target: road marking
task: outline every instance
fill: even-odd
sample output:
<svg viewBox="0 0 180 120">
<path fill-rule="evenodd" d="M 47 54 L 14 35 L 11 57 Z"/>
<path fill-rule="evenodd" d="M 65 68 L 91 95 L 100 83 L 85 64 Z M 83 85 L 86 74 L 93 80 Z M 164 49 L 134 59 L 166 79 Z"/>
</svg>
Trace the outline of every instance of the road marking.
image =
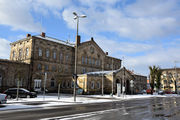
<svg viewBox="0 0 180 120">
<path fill-rule="evenodd" d="M 64 116 L 55 117 L 49 118 L 44 118 L 40 120 L 59 120 L 59 119 L 63 120 L 67 120 L 80 118 L 93 116 L 107 113 L 116 111 L 123 110 L 123 113 L 125 108 L 117 108 L 119 109 L 114 109 L 99 111 L 91 112 L 79 114 L 76 114 Z M 122 115 L 126 115 L 129 113 L 126 112 Z M 131 108 L 130 106 L 129 108 Z"/>
</svg>

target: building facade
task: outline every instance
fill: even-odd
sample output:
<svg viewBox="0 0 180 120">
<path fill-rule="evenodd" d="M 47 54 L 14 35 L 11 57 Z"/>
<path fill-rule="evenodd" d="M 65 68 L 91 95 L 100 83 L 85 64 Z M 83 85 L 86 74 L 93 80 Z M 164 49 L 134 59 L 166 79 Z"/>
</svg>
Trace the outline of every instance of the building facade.
<svg viewBox="0 0 180 120">
<path fill-rule="evenodd" d="M 167 69 L 161 69 L 162 73 L 161 78 L 161 90 L 173 92 L 178 92 L 179 94 L 180 90 L 180 68 L 171 68 Z"/>
<path fill-rule="evenodd" d="M 8 88 L 11 87 L 17 87 L 18 82 L 19 84 L 19 86 L 25 88 L 29 89 L 28 87 L 30 83 L 30 78 L 29 80 L 30 75 L 29 68 L 30 68 L 29 64 L 19 62 L 15 61 L 6 60 L 2 59 L 0 59 L 0 92 L 2 92 Z"/>
<path fill-rule="evenodd" d="M 48 91 L 57 91 L 58 84 L 61 84 L 62 90 L 64 92 L 72 93 L 74 82 L 72 76 L 74 72 L 75 54 L 75 49 L 73 44 L 67 41 L 64 41 L 49 37 L 44 33 L 40 34 L 42 35 L 32 36 L 27 33 L 27 37 L 18 41 L 11 43 L 11 48 L 10 61 L 15 62 L 20 62 L 29 66 L 29 71 L 27 71 L 29 75 L 29 79 L 28 88 L 32 90 L 41 91 L 45 82 Z M 103 51 L 96 43 L 92 37 L 91 40 L 81 43 L 79 38 L 78 41 L 78 46 L 77 69 L 77 74 L 83 74 L 89 72 L 99 71 L 106 70 L 118 70 L 121 66 L 121 60 L 119 59 L 108 56 L 108 53 Z M 47 79 L 45 79 L 45 72 L 47 75 Z"/>
</svg>

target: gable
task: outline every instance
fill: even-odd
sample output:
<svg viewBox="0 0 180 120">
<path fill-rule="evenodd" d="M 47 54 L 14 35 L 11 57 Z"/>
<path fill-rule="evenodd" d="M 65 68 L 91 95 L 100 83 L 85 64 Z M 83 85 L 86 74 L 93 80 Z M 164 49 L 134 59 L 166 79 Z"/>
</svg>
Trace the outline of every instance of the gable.
<svg viewBox="0 0 180 120">
<path fill-rule="evenodd" d="M 78 53 L 84 55 L 82 54 L 89 56 L 100 57 L 105 56 L 105 53 L 104 52 L 98 45 L 94 40 L 92 40 L 85 42 L 81 43 L 78 47 Z"/>
</svg>

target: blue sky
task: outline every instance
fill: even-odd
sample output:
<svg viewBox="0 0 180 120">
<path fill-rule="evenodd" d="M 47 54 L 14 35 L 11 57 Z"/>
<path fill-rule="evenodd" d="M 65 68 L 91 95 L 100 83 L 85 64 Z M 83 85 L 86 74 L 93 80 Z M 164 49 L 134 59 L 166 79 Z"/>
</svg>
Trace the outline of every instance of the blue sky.
<svg viewBox="0 0 180 120">
<path fill-rule="evenodd" d="M 137 73 L 145 75 L 149 74 L 148 66 L 153 65 L 157 65 L 164 68 L 174 67 L 174 61 L 180 61 L 180 1 L 178 0 L 0 0 L 0 39 L 1 43 L 0 52 L 0 58 L 7 59 L 9 58 L 10 48 L 9 43 L 13 42 L 26 36 L 27 32 L 33 35 L 41 34 L 42 30 L 48 36 L 64 40 L 69 40 L 74 43 L 76 32 L 76 22 L 73 18 L 72 12 L 76 12 L 79 14 L 86 14 L 87 18 L 80 19 L 79 33 L 81 36 L 81 41 L 86 41 L 93 37 L 94 39 L 105 52 L 108 51 L 110 56 L 116 57 L 122 59 L 124 56 L 124 64 L 128 69 L 133 70 Z M 176 65 L 180 68 L 180 62 Z"/>
</svg>

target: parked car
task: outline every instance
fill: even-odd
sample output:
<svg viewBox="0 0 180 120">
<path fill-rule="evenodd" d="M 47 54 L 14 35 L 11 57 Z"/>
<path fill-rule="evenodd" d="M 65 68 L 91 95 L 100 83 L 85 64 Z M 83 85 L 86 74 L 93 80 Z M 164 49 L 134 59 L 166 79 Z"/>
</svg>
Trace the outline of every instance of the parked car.
<svg viewBox="0 0 180 120">
<path fill-rule="evenodd" d="M 164 95 L 165 94 L 164 91 L 160 90 L 158 92 L 159 95 Z"/>
<path fill-rule="evenodd" d="M 37 97 L 37 94 L 35 92 L 31 92 L 26 89 L 22 88 L 19 88 L 19 97 L 22 98 L 32 98 Z M 7 98 L 16 98 L 17 94 L 17 88 L 11 88 L 7 89 L 5 92 L 4 90 L 4 94 L 8 95 L 7 96 Z"/>
<path fill-rule="evenodd" d="M 3 104 L 7 102 L 7 95 L 5 94 L 1 94 L 0 92 L 0 104 Z"/>
<path fill-rule="evenodd" d="M 146 93 L 149 94 L 151 94 L 151 89 L 146 89 Z M 153 92 L 155 92 L 154 89 Z"/>
</svg>

